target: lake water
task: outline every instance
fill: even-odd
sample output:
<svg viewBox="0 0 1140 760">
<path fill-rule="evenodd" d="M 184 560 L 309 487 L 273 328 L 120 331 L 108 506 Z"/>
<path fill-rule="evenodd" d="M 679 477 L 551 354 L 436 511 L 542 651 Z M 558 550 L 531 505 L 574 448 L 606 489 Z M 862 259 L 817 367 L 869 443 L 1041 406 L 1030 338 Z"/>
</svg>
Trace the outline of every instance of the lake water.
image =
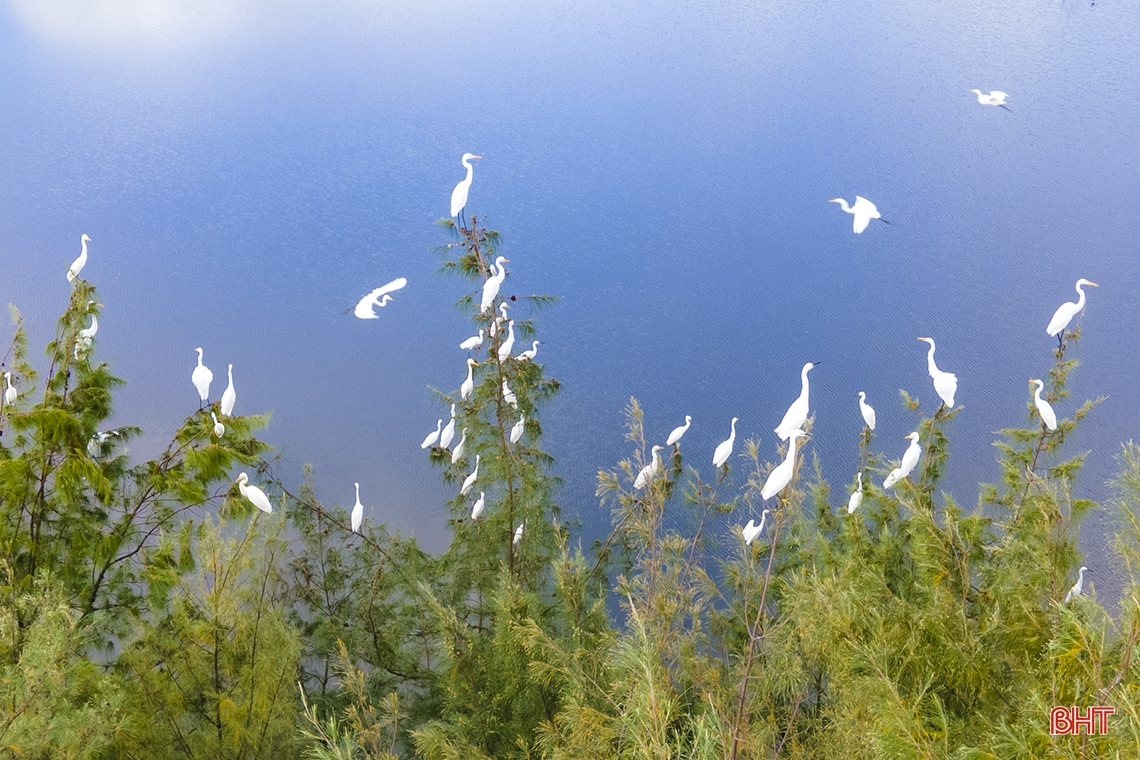
<svg viewBox="0 0 1140 760">
<path fill-rule="evenodd" d="M 641 399 L 655 440 L 692 415 L 684 450 L 708 474 L 712 451 L 738 415 L 738 441 L 760 435 L 763 455 L 775 458 L 774 428 L 798 391 L 801 364 L 820 360 L 811 377 L 816 451 L 832 484 L 844 488 L 855 472 L 859 389 L 878 409 L 877 449 L 897 459 L 914 424 L 897 400 L 902 387 L 934 406 L 920 334 L 937 338 L 939 367 L 956 373 L 960 382 L 947 485 L 967 508 L 977 501 L 976 481 L 997 479 L 992 431 L 1026 420 L 1027 379 L 1049 370 L 1052 344 L 1044 326 L 1081 276 L 1102 284 L 1090 293 L 1066 417 L 1085 396 L 1109 396 L 1070 446 L 1091 451 L 1080 494 L 1103 499 L 1120 441 L 1140 436 L 1140 305 L 1140 3 L 1103 0 L 768 2 L 319 2 L 10 0 L 0 4 L 0 299 L 20 305 L 40 348 L 67 300 L 66 269 L 84 232 L 94 238 L 86 271 L 106 306 L 97 349 L 130 384 L 118 396 L 116 420 L 141 425 L 153 438 L 134 446 L 139 456 L 171 434 L 198 402 L 188 378 L 200 345 L 222 390 L 227 362 L 234 363 L 239 413 L 275 411 L 266 439 L 282 449 L 286 480 L 312 461 L 321 498 L 351 504 L 356 480 L 372 519 L 387 520 L 437 550 L 445 545 L 445 489 L 418 444 L 446 411 L 428 386 L 454 390 L 466 374 L 458 342 L 474 332 L 452 305 L 472 288 L 464 281 L 435 277 L 440 229 L 465 150 L 480 154 L 468 208 L 503 233 L 511 265 L 504 293 L 552 293 L 563 299 L 540 316 L 540 358 L 565 390 L 544 414 L 545 446 L 557 458 L 563 509 L 595 535 L 609 523 L 593 495 L 595 474 L 628 454 L 622 411 L 631 395 Z M 399 275 L 410 283 L 374 322 L 342 315 L 363 293 Z M 1111 567 L 1105 520 L 1091 519 L 1082 541 L 1095 582 L 1106 583 Z M 827 199 L 868 196 L 891 223 L 854 236 L 850 217 Z M 1010 92 L 1010 112 L 977 104 L 972 88 Z"/>
</svg>

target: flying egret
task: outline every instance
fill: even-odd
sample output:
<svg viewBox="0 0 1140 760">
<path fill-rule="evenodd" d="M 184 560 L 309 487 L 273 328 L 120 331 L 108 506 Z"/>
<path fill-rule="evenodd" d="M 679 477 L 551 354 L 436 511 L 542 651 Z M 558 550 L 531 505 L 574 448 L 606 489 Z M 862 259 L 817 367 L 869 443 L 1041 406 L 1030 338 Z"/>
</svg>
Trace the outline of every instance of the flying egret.
<svg viewBox="0 0 1140 760">
<path fill-rule="evenodd" d="M 801 392 L 797 399 L 791 404 L 775 431 L 781 440 L 787 440 L 791 432 L 802 427 L 807 419 L 809 411 L 809 386 L 808 373 L 815 365 L 811 361 L 802 366 L 801 377 Z"/>
<path fill-rule="evenodd" d="M 91 240 L 87 234 L 81 235 L 81 254 L 74 260 L 70 266 L 67 275 L 68 282 L 74 282 L 86 264 L 88 256 L 87 245 Z"/>
<path fill-rule="evenodd" d="M 501 344 L 498 350 L 498 360 L 500 364 L 509 358 L 514 345 L 515 340 L 514 329 L 514 319 L 508 321 L 508 333 L 507 337 Z"/>
<path fill-rule="evenodd" d="M 460 348 L 464 350 L 472 350 L 482 345 L 484 338 L 484 330 L 480 329 L 477 336 L 473 336 L 465 340 L 460 344 Z"/>
<path fill-rule="evenodd" d="M 1005 102 L 1009 94 L 999 91 L 991 91 L 988 95 L 983 93 L 977 89 L 972 89 L 971 92 L 976 94 L 979 104 L 997 106 L 1010 110 Z"/>
<path fill-rule="evenodd" d="M 509 259 L 499 255 L 495 260 L 493 268 L 494 272 L 485 282 L 483 287 L 480 310 L 483 314 L 492 308 L 495 299 L 505 278 L 506 274 L 504 263 L 509 263 Z"/>
<path fill-rule="evenodd" d="M 532 348 L 522 352 L 514 358 L 519 361 L 526 360 L 534 360 L 537 354 L 537 349 L 540 341 L 534 340 L 532 344 Z"/>
<path fill-rule="evenodd" d="M 1069 591 L 1064 598 L 1063 603 L 1068 604 L 1072 598 L 1082 596 L 1084 575 L 1088 567 L 1083 566 L 1079 568 L 1079 578 L 1078 580 Z"/>
<path fill-rule="evenodd" d="M 758 526 L 752 518 L 742 530 L 743 537 L 746 545 L 750 546 L 758 535 L 763 531 L 769 510 L 765 509 L 762 512 L 762 519 Z"/>
<path fill-rule="evenodd" d="M 442 421 L 441 417 L 437 422 L 437 427 L 435 431 L 426 436 L 421 445 L 421 449 L 428 449 L 428 448 L 436 445 L 441 435 Z"/>
<path fill-rule="evenodd" d="M 517 408 L 517 397 L 508 385 L 506 380 L 504 378 L 502 386 L 503 399 L 513 407 Z"/>
<path fill-rule="evenodd" d="M 463 456 L 465 448 L 467 434 L 466 429 L 464 429 L 460 441 L 452 451 L 451 458 L 451 463 L 454 464 L 458 462 Z"/>
<path fill-rule="evenodd" d="M 16 389 L 12 384 L 10 371 L 7 371 L 3 374 L 6 381 L 6 389 L 4 393 L 4 401 L 5 407 L 14 403 L 18 397 L 18 393 Z"/>
<path fill-rule="evenodd" d="M 667 438 L 666 445 L 672 445 L 678 442 L 688 430 L 691 424 L 691 416 L 686 414 L 685 418 L 686 422 L 682 425 L 675 428 L 674 429 Z"/>
<path fill-rule="evenodd" d="M 848 514 L 854 513 L 861 505 L 863 497 L 861 476 L 863 475 L 860 471 L 857 475 L 857 484 L 855 490 L 851 495 L 847 507 Z"/>
<path fill-rule="evenodd" d="M 520 543 L 523 533 L 525 523 L 521 523 L 516 529 L 514 533 L 513 542 L 514 545 L 518 545 Z"/>
<path fill-rule="evenodd" d="M 359 483 L 354 483 L 356 491 L 356 497 L 355 504 L 351 513 L 351 528 L 353 533 L 358 533 L 362 522 L 363 514 L 363 506 L 360 500 L 359 493 Z"/>
<path fill-rule="evenodd" d="M 1085 285 L 1099 287 L 1097 284 L 1086 279 L 1082 278 L 1077 280 L 1075 288 L 1079 295 L 1078 302 L 1066 302 L 1058 308 L 1047 326 L 1047 334 L 1051 336 L 1058 336 L 1059 344 L 1063 346 L 1063 335 L 1072 318 L 1084 308 L 1086 295 L 1081 286 Z"/>
<path fill-rule="evenodd" d="M 468 372 L 467 377 L 461 385 L 461 399 L 467 399 L 474 387 L 473 376 L 473 367 L 477 364 L 473 358 L 468 358 L 467 360 Z"/>
<path fill-rule="evenodd" d="M 639 490 L 645 487 L 651 479 L 657 475 L 661 467 L 661 461 L 659 453 L 664 447 L 656 444 L 652 449 L 652 461 L 642 469 L 635 480 L 634 487 Z"/>
<path fill-rule="evenodd" d="M 762 497 L 765 501 L 783 491 L 791 481 L 794 473 L 794 460 L 796 452 L 798 439 L 807 435 L 802 429 L 790 430 L 787 454 L 783 462 L 773 469 L 761 492 Z"/>
<path fill-rule="evenodd" d="M 510 443 L 514 444 L 518 442 L 524 434 L 526 418 L 525 414 L 519 421 L 512 426 L 509 439 Z"/>
<path fill-rule="evenodd" d="M 1055 412 L 1051 406 L 1041 395 L 1044 385 L 1042 379 L 1031 379 L 1031 382 L 1036 384 L 1036 388 L 1034 396 L 1034 402 L 1040 416 L 1048 430 L 1053 431 L 1057 430 L 1057 421 Z"/>
<path fill-rule="evenodd" d="M 447 448 L 454 437 L 456 422 L 455 413 L 456 405 L 451 403 L 450 418 L 448 423 L 443 429 L 440 435 L 439 444 L 440 448 Z"/>
<path fill-rule="evenodd" d="M 854 215 L 853 228 L 855 233 L 860 234 L 867 228 L 871 219 L 878 219 L 887 224 L 891 223 L 883 219 L 875 204 L 867 199 L 857 195 L 854 206 L 849 206 L 843 198 L 832 199 L 827 202 L 839 203 L 843 211 Z"/>
<path fill-rule="evenodd" d="M 232 363 L 228 365 L 228 385 L 221 398 L 220 407 L 220 411 L 223 416 L 232 416 L 233 408 L 236 401 L 236 393 L 233 382 L 232 373 Z"/>
<path fill-rule="evenodd" d="M 731 424 L 731 430 L 730 437 L 718 445 L 714 452 L 713 461 L 714 467 L 718 468 L 724 465 L 731 455 L 733 449 L 735 438 L 735 425 L 739 418 L 733 417 Z"/>
<path fill-rule="evenodd" d="M 465 178 L 458 183 L 453 190 L 451 198 L 450 217 L 458 217 L 461 225 L 463 220 L 460 214 L 466 205 L 473 176 L 473 168 L 469 161 L 472 159 L 481 159 L 481 156 L 470 153 L 464 153 L 461 162 L 467 171 Z"/>
<path fill-rule="evenodd" d="M 222 438 L 225 433 L 225 426 L 220 422 L 218 420 L 214 412 L 211 410 L 211 417 L 213 421 L 213 434 L 219 438 Z"/>
<path fill-rule="evenodd" d="M 203 363 L 203 350 L 200 346 L 195 349 L 198 355 L 196 368 L 192 371 L 192 383 L 196 387 L 202 403 L 207 402 L 209 397 L 209 387 L 213 379 L 213 374 Z"/>
<path fill-rule="evenodd" d="M 372 291 L 363 297 L 352 310 L 355 316 L 361 319 L 375 319 L 379 316 L 373 311 L 373 306 L 382 306 L 393 300 L 388 294 L 406 286 L 407 282 L 406 278 L 400 277 Z"/>
<path fill-rule="evenodd" d="M 472 508 L 471 519 L 473 520 L 477 520 L 485 509 L 485 492 L 480 492 L 480 497 L 474 504 Z"/>
<path fill-rule="evenodd" d="M 476 455 L 475 467 L 471 474 L 465 479 L 461 487 L 460 495 L 466 495 L 467 492 L 475 482 L 477 480 L 480 460 L 480 455 Z"/>
<path fill-rule="evenodd" d="M 920 437 L 919 432 L 915 431 L 905 437 L 911 441 L 901 460 L 900 466 L 892 471 L 884 481 L 883 488 L 887 489 L 891 488 L 900 480 L 907 477 L 916 466 L 921 454 L 921 448 L 918 442 Z"/>
<path fill-rule="evenodd" d="M 918 337 L 917 340 L 929 343 L 930 347 L 928 353 L 928 373 L 933 381 L 934 388 L 948 409 L 954 407 L 954 399 L 957 388 L 957 377 L 952 373 L 939 370 L 935 363 L 934 356 L 936 347 L 934 339 L 927 337 Z"/>
<path fill-rule="evenodd" d="M 858 392 L 860 410 L 866 425 L 872 432 L 875 428 L 876 420 L 875 411 L 865 400 L 866 396 L 865 392 Z"/>
<path fill-rule="evenodd" d="M 248 477 L 246 473 L 242 472 L 235 481 L 239 484 L 239 488 L 242 495 L 261 511 L 267 513 L 272 513 L 273 509 L 269 499 L 263 491 L 255 485 L 247 485 L 248 481 Z"/>
</svg>

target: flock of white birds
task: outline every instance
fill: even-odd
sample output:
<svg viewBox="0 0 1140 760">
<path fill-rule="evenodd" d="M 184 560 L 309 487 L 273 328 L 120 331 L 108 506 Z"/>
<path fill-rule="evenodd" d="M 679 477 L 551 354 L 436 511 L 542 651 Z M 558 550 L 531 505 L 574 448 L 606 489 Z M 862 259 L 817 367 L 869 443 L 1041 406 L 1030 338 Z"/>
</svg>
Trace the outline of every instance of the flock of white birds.
<svg viewBox="0 0 1140 760">
<path fill-rule="evenodd" d="M 809 371 L 818 363 L 808 362 L 801 369 L 801 391 L 775 429 L 780 440 L 788 442 L 785 458 L 770 473 L 760 493 L 765 501 L 783 493 L 793 478 L 798 440 L 807 436 L 803 428 L 809 416 Z M 509 304 L 503 301 L 488 328 L 458 344 L 463 351 L 474 351 L 505 328 L 507 333 L 493 357 L 498 362 L 535 360 L 539 343 L 512 357 L 515 340 L 514 321 L 508 317 Z M 935 339 L 921 336 L 918 340 L 928 343 L 927 365 L 934 387 L 946 410 L 954 408 L 958 382 L 955 374 L 939 369 L 935 362 Z M 661 450 L 678 444 L 693 422 L 688 414 L 683 425 L 674 428 L 663 445 L 653 445 L 651 462 L 640 470 L 633 484 L 637 491 L 649 487 L 662 471 Z M 1061 304 L 1047 325 L 1046 333 L 1063 343 L 1065 329 L 1085 305 L 1086 295 L 1082 287 L 1098 285 L 1083 278 L 1076 281 L 1077 301 Z M 394 301 L 392 294 L 408 284 L 402 276 L 366 294 L 351 310 L 358 319 L 378 319 L 375 309 Z M 889 489 L 912 474 L 921 456 L 920 434 L 915 430 L 906 436 L 910 443 L 897 466 L 885 478 L 882 488 Z M 854 216 L 853 228 L 856 235 L 864 232 L 873 218 L 889 224 L 870 200 L 856 194 L 854 206 L 839 198 L 829 200 Z M 482 288 L 480 312 L 485 315 L 494 312 L 495 302 L 507 273 L 503 265 L 510 260 L 498 255 Z M 470 161 L 482 157 L 467 152 L 460 158 L 467 175 L 454 187 L 449 214 L 461 224 L 474 174 Z M 424 438 L 420 448 L 450 448 L 456 433 L 456 407 L 452 403 L 449 423 L 438 420 L 436 429 Z M 197 364 L 190 377 L 203 406 L 209 405 L 209 388 L 214 375 L 203 362 L 203 348 L 197 347 Z M 262 489 L 248 483 L 248 475 L 243 471 L 236 480 L 242 496 L 263 512 L 272 513 L 272 504 Z M 1030 379 L 1036 386 L 1033 402 L 1047 431 L 1057 430 L 1057 416 L 1050 405 L 1041 395 L 1045 383 L 1040 379 Z M 729 437 L 717 446 L 711 459 L 716 469 L 724 467 L 733 453 L 738 417 L 732 417 Z M 232 364 L 228 365 L 228 385 L 220 400 L 221 417 L 231 416 L 236 399 Z M 67 280 L 74 283 L 87 262 L 89 235 L 81 235 L 81 252 L 68 269 Z M 752 520 L 740 529 L 744 541 L 749 547 L 763 531 L 769 510 L 764 509 L 759 524 Z M 90 326 L 79 332 L 75 356 L 89 349 L 99 325 L 93 313 Z M 972 90 L 980 104 L 1007 108 L 1005 92 Z M 863 500 L 863 471 L 859 471 L 847 508 L 848 515 L 857 512 Z M 859 407 L 867 430 L 875 430 L 875 411 L 860 390 Z M 473 391 L 475 358 L 467 358 L 467 376 L 460 386 L 461 398 L 466 400 Z M 357 497 L 351 514 L 351 529 L 358 533 L 364 516 L 358 483 L 354 483 Z M 10 372 L 5 372 L 4 406 L 12 405 L 19 396 Z M 463 482 L 459 493 L 466 496 L 478 479 L 480 456 L 476 455 L 473 469 Z M 453 465 L 463 458 L 468 433 L 464 429 L 450 456 Z M 525 414 L 510 428 L 509 441 L 515 445 L 525 433 Z M 471 520 L 478 520 L 486 507 L 485 491 L 472 505 Z M 517 399 L 504 379 L 502 387 L 504 401 L 517 410 Z M 1086 567 L 1080 568 L 1080 577 L 1064 600 L 1081 594 Z M 225 427 L 212 410 L 213 434 L 220 439 L 225 435 Z M 88 450 L 106 441 L 115 431 L 96 433 Z M 520 543 L 525 525 L 517 525 L 512 542 Z"/>
</svg>

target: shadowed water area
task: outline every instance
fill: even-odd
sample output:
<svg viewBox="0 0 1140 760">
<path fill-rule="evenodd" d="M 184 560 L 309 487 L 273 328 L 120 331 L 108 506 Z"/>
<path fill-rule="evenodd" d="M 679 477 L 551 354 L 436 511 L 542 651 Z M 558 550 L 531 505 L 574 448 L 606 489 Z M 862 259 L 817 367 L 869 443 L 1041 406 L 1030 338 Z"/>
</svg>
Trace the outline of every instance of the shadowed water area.
<svg viewBox="0 0 1140 760">
<path fill-rule="evenodd" d="M 692 415 L 682 451 L 708 478 L 713 450 L 739 416 L 737 445 L 759 436 L 761 456 L 776 460 L 775 427 L 799 391 L 799 367 L 813 360 L 811 401 L 816 424 L 805 455 L 820 455 L 838 509 L 854 477 L 861 423 L 856 393 L 863 389 L 879 414 L 875 450 L 898 459 L 916 420 L 899 402 L 900 387 L 936 407 L 919 334 L 937 339 L 939 366 L 960 379 L 946 487 L 967 508 L 976 502 L 978 480 L 997 480 L 993 431 L 1028 422 L 1029 381 L 1053 366 L 1046 322 L 1082 276 L 1101 284 L 1090 293 L 1063 418 L 1088 397 L 1108 397 L 1071 441 L 1067 454 L 1090 450 L 1078 495 L 1106 499 L 1120 442 L 1140 434 L 1138 308 L 1140 268 L 1140 2 L 824 2 L 410 3 L 118 3 L 4 2 L 0 10 L 0 299 L 21 307 L 35 346 L 47 339 L 69 293 L 65 273 L 84 232 L 94 238 L 84 276 L 98 287 L 104 309 L 96 349 L 129 384 L 117 394 L 116 420 L 148 431 L 135 456 L 151 455 L 198 405 L 189 377 L 201 345 L 219 397 L 233 362 L 238 414 L 274 410 L 265 438 L 283 453 L 276 473 L 294 482 L 311 461 L 320 498 L 350 506 L 359 480 L 366 520 L 386 521 L 439 550 L 447 541 L 444 487 L 418 444 L 448 412 L 431 388 L 454 391 L 466 374 L 460 341 L 476 332 L 453 304 L 474 289 L 467 281 L 433 276 L 442 260 L 429 249 L 451 239 L 432 223 L 445 215 L 464 151 L 479 153 L 468 208 L 502 233 L 510 273 L 503 294 L 550 293 L 562 300 L 538 316 L 539 358 L 564 389 L 543 415 L 544 445 L 557 461 L 562 509 L 596 537 L 610 521 L 594 497 L 595 473 L 629 455 L 622 409 L 636 395 L 655 443 Z M 1107 512 L 1088 519 L 1082 541 L 1095 586 L 1111 589 Z M 410 282 L 374 321 L 342 314 L 368 291 L 400 275 Z M 828 198 L 869 197 L 890 222 L 853 235 L 851 218 Z M 1008 91 L 1010 111 L 979 105 L 972 88 Z"/>
</svg>

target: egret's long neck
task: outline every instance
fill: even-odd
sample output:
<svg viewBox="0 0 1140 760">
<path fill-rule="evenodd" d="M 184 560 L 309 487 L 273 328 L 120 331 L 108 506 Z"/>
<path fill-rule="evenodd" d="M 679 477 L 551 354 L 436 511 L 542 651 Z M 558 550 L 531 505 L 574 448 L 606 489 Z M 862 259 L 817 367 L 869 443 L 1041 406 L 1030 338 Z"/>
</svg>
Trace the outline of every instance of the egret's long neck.
<svg viewBox="0 0 1140 760">
<path fill-rule="evenodd" d="M 1043 383 L 1039 383 L 1034 384 L 1036 385 L 1035 396 L 1035 401 L 1039 403 L 1043 402 L 1041 395 L 1043 388 Z"/>
<path fill-rule="evenodd" d="M 1079 298 L 1076 305 L 1076 309 L 1078 312 L 1084 308 L 1085 302 L 1085 293 L 1082 285 L 1077 285 L 1076 289 L 1079 294 Z"/>
<path fill-rule="evenodd" d="M 845 199 L 839 199 L 838 202 L 841 206 L 842 210 L 848 213 L 854 213 L 854 209 L 850 206 L 848 204 Z"/>
<path fill-rule="evenodd" d="M 807 398 L 809 391 L 809 383 L 808 376 L 809 368 L 805 367 L 801 373 L 801 397 Z"/>
<path fill-rule="evenodd" d="M 81 240 L 81 256 L 87 257 L 87 240 L 83 239 L 85 240 Z"/>
<path fill-rule="evenodd" d="M 936 346 L 933 341 L 931 341 L 928 353 L 928 371 L 933 375 L 939 371 L 935 363 L 934 356 Z"/>
<path fill-rule="evenodd" d="M 797 444 L 800 436 L 792 436 L 789 443 L 789 448 L 787 460 L 793 463 L 797 449 Z"/>
<path fill-rule="evenodd" d="M 198 368 L 203 366 L 203 355 L 201 351 L 198 352 L 197 364 Z"/>
<path fill-rule="evenodd" d="M 731 424 L 731 429 L 730 440 L 734 440 L 735 436 L 735 420 L 733 420 Z"/>
</svg>

